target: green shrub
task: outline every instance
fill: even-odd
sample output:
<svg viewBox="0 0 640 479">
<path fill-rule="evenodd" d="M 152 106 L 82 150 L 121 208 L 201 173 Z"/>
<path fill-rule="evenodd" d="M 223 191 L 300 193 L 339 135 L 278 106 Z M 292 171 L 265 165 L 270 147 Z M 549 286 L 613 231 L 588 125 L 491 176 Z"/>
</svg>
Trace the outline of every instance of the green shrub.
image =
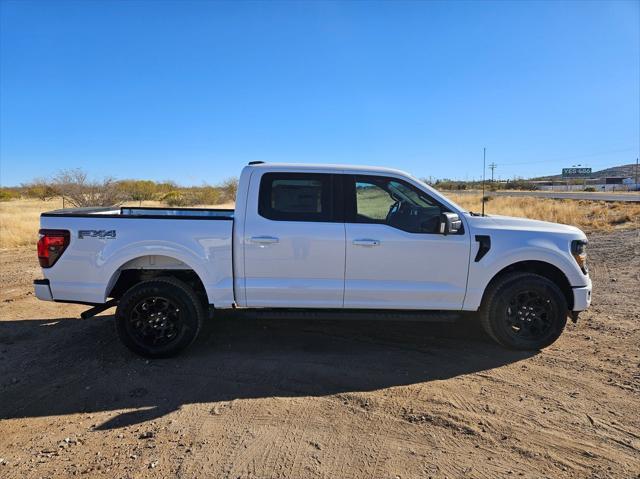
<svg viewBox="0 0 640 479">
<path fill-rule="evenodd" d="M 197 200 L 197 204 L 208 205 L 212 205 L 217 204 L 220 196 L 220 192 L 217 188 L 210 186 L 203 186 L 205 187 L 198 188 L 195 193 L 195 196 Z"/>
<path fill-rule="evenodd" d="M 162 199 L 167 205 L 175 207 L 179 207 L 190 206 L 195 204 L 192 197 L 191 198 L 183 192 L 175 190 L 166 194 Z"/>
<path fill-rule="evenodd" d="M 19 198 L 21 196 L 15 191 L 7 188 L 4 188 L 0 189 L 0 201 L 8 201 Z"/>
<path fill-rule="evenodd" d="M 146 180 L 123 180 L 118 182 L 118 187 L 125 197 L 130 200 L 141 201 L 153 200 L 155 198 L 157 190 L 157 185 L 154 181 Z"/>
</svg>

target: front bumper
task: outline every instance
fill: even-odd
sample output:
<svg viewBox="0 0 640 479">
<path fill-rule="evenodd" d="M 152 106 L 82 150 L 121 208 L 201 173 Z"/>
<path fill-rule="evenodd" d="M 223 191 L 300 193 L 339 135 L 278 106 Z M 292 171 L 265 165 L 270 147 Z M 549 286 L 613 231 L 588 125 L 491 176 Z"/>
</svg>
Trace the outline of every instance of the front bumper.
<svg viewBox="0 0 640 479">
<path fill-rule="evenodd" d="M 587 309 L 590 305 L 591 301 L 592 283 L 590 278 L 586 278 L 588 279 L 588 284 L 583 287 L 573 287 L 573 292 L 574 298 L 572 311 L 583 311 Z"/>
<path fill-rule="evenodd" d="M 36 297 L 41 300 L 48 301 L 53 301 L 52 293 L 50 288 L 50 284 L 48 279 L 40 279 L 38 280 L 34 280 L 34 288 Z"/>
</svg>

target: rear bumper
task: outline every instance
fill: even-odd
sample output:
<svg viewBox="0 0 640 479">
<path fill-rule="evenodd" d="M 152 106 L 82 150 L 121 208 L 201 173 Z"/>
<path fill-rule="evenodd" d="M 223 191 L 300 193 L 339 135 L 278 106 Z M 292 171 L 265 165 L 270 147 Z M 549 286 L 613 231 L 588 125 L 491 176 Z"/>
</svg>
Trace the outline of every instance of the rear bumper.
<svg viewBox="0 0 640 479">
<path fill-rule="evenodd" d="M 587 309 L 590 305 L 591 301 L 592 285 L 590 278 L 589 278 L 587 286 L 581 287 L 574 287 L 573 290 L 574 299 L 572 311 L 583 311 Z"/>
<path fill-rule="evenodd" d="M 51 294 L 50 284 L 48 279 L 40 279 L 38 280 L 34 280 L 34 288 L 36 297 L 41 300 L 48 301 L 53 301 L 52 292 Z"/>
</svg>

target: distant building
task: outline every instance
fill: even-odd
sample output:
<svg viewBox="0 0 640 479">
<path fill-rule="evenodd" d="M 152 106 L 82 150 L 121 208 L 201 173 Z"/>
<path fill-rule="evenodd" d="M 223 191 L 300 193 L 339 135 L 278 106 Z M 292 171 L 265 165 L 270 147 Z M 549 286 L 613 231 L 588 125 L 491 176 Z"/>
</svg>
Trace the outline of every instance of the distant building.
<svg viewBox="0 0 640 479">
<path fill-rule="evenodd" d="M 600 180 L 599 183 L 603 183 L 607 185 L 609 184 L 613 185 L 615 184 L 619 184 L 621 185 L 625 179 L 624 177 L 606 177 Z"/>
</svg>

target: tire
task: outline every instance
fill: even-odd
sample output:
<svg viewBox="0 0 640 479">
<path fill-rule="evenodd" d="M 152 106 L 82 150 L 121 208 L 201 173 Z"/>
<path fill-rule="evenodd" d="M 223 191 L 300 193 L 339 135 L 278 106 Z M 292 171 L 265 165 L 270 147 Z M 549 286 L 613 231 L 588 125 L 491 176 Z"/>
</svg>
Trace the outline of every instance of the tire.
<svg viewBox="0 0 640 479">
<path fill-rule="evenodd" d="M 568 307 L 564 294 L 554 282 L 542 276 L 532 273 L 510 273 L 499 279 L 490 286 L 480 311 L 481 324 L 488 335 L 501 345 L 510 349 L 523 350 L 537 350 L 547 347 L 556 341 L 563 331 L 567 321 Z"/>
<path fill-rule="evenodd" d="M 197 338 L 206 315 L 206 309 L 203 302 L 189 285 L 177 279 L 169 277 L 163 277 L 141 282 L 130 288 L 122 297 L 116 310 L 115 321 L 117 333 L 126 347 L 138 355 L 151 358 L 164 358 L 174 356 L 191 345 Z"/>
</svg>

